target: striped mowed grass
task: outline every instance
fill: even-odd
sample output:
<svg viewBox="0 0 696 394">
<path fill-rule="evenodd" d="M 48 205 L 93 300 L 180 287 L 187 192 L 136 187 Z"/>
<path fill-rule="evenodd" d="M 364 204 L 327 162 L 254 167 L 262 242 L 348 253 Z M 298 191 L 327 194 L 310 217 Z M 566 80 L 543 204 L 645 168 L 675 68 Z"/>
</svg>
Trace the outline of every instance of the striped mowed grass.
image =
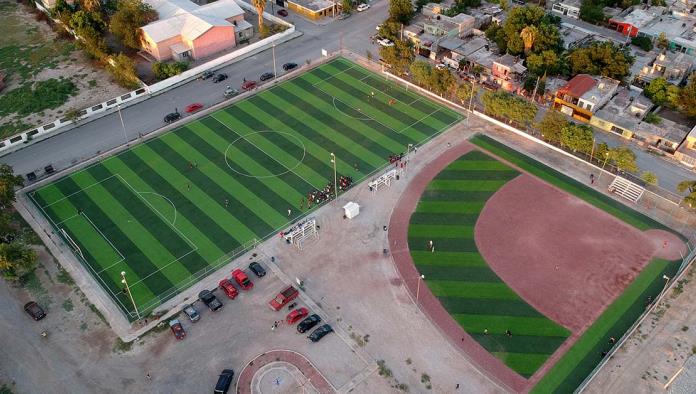
<svg viewBox="0 0 696 394">
<path fill-rule="evenodd" d="M 30 197 L 57 229 L 63 231 L 83 263 L 129 317 L 134 318 L 134 310 L 121 282 L 120 273 L 124 271 L 141 316 L 228 261 L 231 254 L 242 249 L 254 239 L 262 239 L 279 231 L 310 211 L 306 203 L 300 204 L 310 191 L 323 188 L 334 179 L 330 153 L 336 154 L 338 175 L 351 176 L 356 183 L 385 166 L 390 154 L 404 152 L 409 144 L 417 145 L 442 132 L 461 119 L 461 115 L 392 83 L 344 59 L 339 58 L 285 82 L 56 181 L 30 193 Z"/>
<path fill-rule="evenodd" d="M 479 151 L 471 151 L 453 162 L 434 178 L 423 193 L 409 224 L 409 247 L 418 271 L 425 276 L 425 283 L 455 320 L 482 346 L 516 372 L 525 377 L 530 377 L 565 340 L 571 334 L 568 330 L 547 318 L 524 301 L 497 276 L 478 252 L 474 239 L 474 227 L 479 214 L 486 202 L 498 189 L 518 175 L 517 171 Z M 432 240 L 435 252 L 429 249 Z M 505 335 L 509 329 L 513 336 Z"/>
</svg>

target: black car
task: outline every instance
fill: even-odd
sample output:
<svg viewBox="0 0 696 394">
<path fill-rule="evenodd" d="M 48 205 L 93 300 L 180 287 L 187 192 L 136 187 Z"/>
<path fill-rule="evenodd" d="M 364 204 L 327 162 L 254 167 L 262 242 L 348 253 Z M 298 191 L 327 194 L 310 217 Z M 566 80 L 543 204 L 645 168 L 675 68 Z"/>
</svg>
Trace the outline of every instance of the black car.
<svg viewBox="0 0 696 394">
<path fill-rule="evenodd" d="M 36 303 L 36 302 L 32 301 L 24 305 L 24 309 L 26 313 L 30 315 L 35 321 L 38 321 L 42 319 L 46 316 L 46 314 L 42 308 Z"/>
<path fill-rule="evenodd" d="M 228 78 L 227 74 L 221 73 L 219 74 L 218 74 L 213 78 L 213 82 L 216 83 L 223 81 Z"/>
<path fill-rule="evenodd" d="M 298 67 L 299 66 L 295 63 L 290 62 L 282 65 L 283 70 L 286 71 L 290 71 Z"/>
<path fill-rule="evenodd" d="M 201 80 L 205 80 L 210 78 L 214 76 L 214 72 L 209 70 L 204 72 L 203 72 L 200 77 Z"/>
<path fill-rule="evenodd" d="M 210 290 L 204 290 L 199 293 L 199 298 L 210 310 L 215 311 L 222 309 L 223 305 L 215 296 Z"/>
<path fill-rule="evenodd" d="M 266 81 L 271 79 L 274 78 L 275 75 L 271 72 L 267 72 L 263 74 L 262 74 L 259 79 L 262 81 Z"/>
<path fill-rule="evenodd" d="M 256 276 L 260 278 L 266 275 L 266 272 L 262 266 L 257 262 L 252 262 L 249 266 L 249 268 Z"/>
<path fill-rule="evenodd" d="M 311 315 L 300 322 L 297 327 L 297 331 L 300 333 L 304 333 L 309 330 L 315 326 L 321 321 L 321 317 L 316 314 Z"/>
<path fill-rule="evenodd" d="M 164 122 L 168 124 L 176 121 L 180 119 L 181 115 L 181 114 L 177 112 L 167 114 L 164 118 Z"/>
<path fill-rule="evenodd" d="M 233 380 L 234 375 L 234 371 L 231 369 L 224 369 L 221 373 L 219 377 L 216 385 L 214 390 L 214 394 L 224 394 L 228 393 L 229 388 Z"/>
<path fill-rule="evenodd" d="M 312 342 L 317 342 L 323 338 L 325 336 L 333 331 L 332 327 L 328 324 L 324 324 L 312 332 L 308 337 Z"/>
</svg>

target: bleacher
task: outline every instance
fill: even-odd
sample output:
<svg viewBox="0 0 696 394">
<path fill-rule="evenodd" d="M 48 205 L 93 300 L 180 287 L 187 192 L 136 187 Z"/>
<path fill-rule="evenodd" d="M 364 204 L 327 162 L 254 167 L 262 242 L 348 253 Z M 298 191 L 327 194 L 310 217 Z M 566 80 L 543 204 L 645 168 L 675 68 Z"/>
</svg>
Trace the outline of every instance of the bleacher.
<svg viewBox="0 0 696 394">
<path fill-rule="evenodd" d="M 645 190 L 644 188 L 617 175 L 609 186 L 608 190 L 632 202 L 637 203 L 642 196 Z"/>
</svg>

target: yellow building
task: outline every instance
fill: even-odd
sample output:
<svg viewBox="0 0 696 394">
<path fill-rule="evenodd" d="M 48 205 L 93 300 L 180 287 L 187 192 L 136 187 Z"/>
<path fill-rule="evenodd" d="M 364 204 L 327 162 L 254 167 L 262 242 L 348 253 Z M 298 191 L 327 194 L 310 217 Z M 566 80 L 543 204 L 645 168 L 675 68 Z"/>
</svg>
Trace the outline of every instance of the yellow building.
<svg viewBox="0 0 696 394">
<path fill-rule="evenodd" d="M 318 20 L 327 17 L 333 17 L 338 15 L 341 11 L 340 3 L 328 0 L 287 0 L 287 8 L 311 20 Z"/>
<path fill-rule="evenodd" d="M 597 110 L 601 107 L 611 98 L 618 88 L 619 82 L 612 79 L 601 77 L 595 77 L 585 74 L 579 74 L 574 77 L 564 86 L 557 91 L 554 100 L 553 107 L 563 113 L 587 124 L 593 116 L 593 111 Z"/>
</svg>

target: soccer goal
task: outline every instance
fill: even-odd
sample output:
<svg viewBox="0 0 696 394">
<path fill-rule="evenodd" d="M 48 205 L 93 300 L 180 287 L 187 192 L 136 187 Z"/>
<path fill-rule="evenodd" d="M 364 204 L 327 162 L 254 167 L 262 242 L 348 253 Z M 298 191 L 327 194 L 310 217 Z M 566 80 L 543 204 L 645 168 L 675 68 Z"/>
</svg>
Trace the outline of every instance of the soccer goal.
<svg viewBox="0 0 696 394">
<path fill-rule="evenodd" d="M 64 238 L 70 245 L 75 253 L 79 254 L 80 257 L 84 260 L 85 258 L 80 248 L 77 244 L 63 228 L 58 229 Z"/>
<path fill-rule="evenodd" d="M 374 193 L 380 188 L 384 186 L 389 187 L 392 181 L 396 179 L 398 175 L 401 175 L 402 171 L 401 169 L 391 169 L 391 170 L 382 175 L 368 184 L 369 189 Z"/>
<path fill-rule="evenodd" d="M 283 234 L 286 241 L 294 245 L 301 250 L 306 242 L 316 238 L 318 238 L 318 229 L 315 218 L 309 218 L 298 223 L 289 229 Z"/>
</svg>

